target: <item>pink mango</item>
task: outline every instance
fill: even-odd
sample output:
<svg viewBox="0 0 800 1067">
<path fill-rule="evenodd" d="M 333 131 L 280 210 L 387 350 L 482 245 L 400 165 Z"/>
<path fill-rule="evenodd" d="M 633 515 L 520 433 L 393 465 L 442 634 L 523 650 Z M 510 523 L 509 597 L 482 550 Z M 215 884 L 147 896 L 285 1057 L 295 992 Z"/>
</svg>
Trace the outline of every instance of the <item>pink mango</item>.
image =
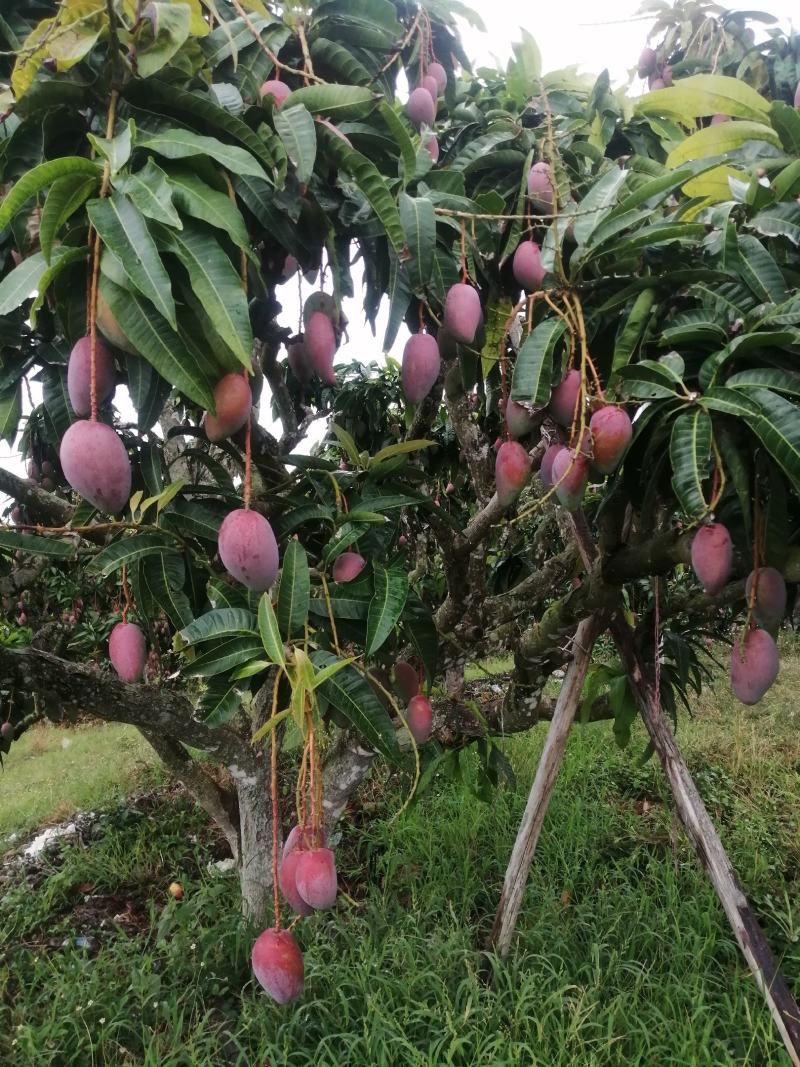
<svg viewBox="0 0 800 1067">
<path fill-rule="evenodd" d="M 224 376 L 216 385 L 214 391 L 215 414 L 205 412 L 203 423 L 208 441 L 217 442 L 232 436 L 247 423 L 252 407 L 252 394 L 250 385 L 242 373 L 232 373 Z"/>
<path fill-rule="evenodd" d="M 270 928 L 266 930 L 258 937 L 253 946 L 251 960 L 253 971 L 257 980 L 269 995 L 279 1004 L 286 1004 L 300 996 L 304 987 L 304 966 L 303 957 L 292 933 L 288 930 L 278 930 Z"/>
<path fill-rule="evenodd" d="M 109 640 L 109 656 L 113 667 L 118 675 L 123 681 L 131 683 L 140 681 L 143 677 L 147 659 L 147 652 L 145 636 L 141 629 L 137 625 L 125 622 L 120 622 L 112 629 Z"/>
<path fill-rule="evenodd" d="M 417 87 L 410 95 L 406 107 L 407 114 L 412 123 L 418 127 L 425 126 L 431 126 L 435 123 L 436 109 L 436 101 L 427 88 Z"/>
<path fill-rule="evenodd" d="M 476 333 L 480 324 L 482 312 L 479 293 L 476 289 L 467 283 L 462 282 L 451 285 L 446 297 L 443 320 L 443 325 L 453 339 L 460 343 L 470 344 L 474 341 Z"/>
<path fill-rule="evenodd" d="M 555 492 L 561 504 L 569 511 L 576 511 L 581 505 L 588 480 L 588 461 L 582 453 L 569 448 L 563 448 L 554 458 L 552 466 L 552 475 L 553 483 L 556 487 Z"/>
<path fill-rule="evenodd" d="M 409 403 L 418 404 L 429 394 L 439 376 L 441 365 L 441 357 L 436 339 L 430 334 L 421 332 L 412 335 L 406 343 L 403 354 L 401 376 L 403 391 Z"/>
<path fill-rule="evenodd" d="M 344 552 L 336 558 L 332 570 L 332 576 L 334 581 L 338 583 L 344 583 L 352 581 L 359 575 L 366 565 L 366 560 L 359 554 L 355 552 Z"/>
<path fill-rule="evenodd" d="M 518 284 L 531 293 L 540 290 L 546 272 L 541 261 L 541 251 L 539 246 L 533 239 L 520 242 L 513 257 L 512 268 L 514 277 Z"/>
<path fill-rule="evenodd" d="M 575 419 L 579 412 L 579 400 L 581 381 L 579 370 L 571 369 L 561 383 L 552 390 L 549 406 L 549 410 L 554 420 L 563 426 L 570 427 Z"/>
<path fill-rule="evenodd" d="M 733 545 L 727 528 L 720 523 L 711 523 L 700 527 L 692 540 L 691 551 L 692 566 L 698 579 L 704 587 L 706 593 L 713 596 L 718 594 L 726 584 L 731 573 L 733 562 Z"/>
<path fill-rule="evenodd" d="M 314 311 L 309 318 L 305 333 L 305 346 L 311 365 L 319 376 L 326 384 L 335 386 L 337 382 L 333 366 L 333 361 L 337 348 L 337 340 L 333 324 L 329 316 L 324 311 Z"/>
<path fill-rule="evenodd" d="M 260 96 L 263 101 L 269 98 L 276 109 L 280 109 L 286 99 L 291 93 L 290 87 L 280 80 L 270 79 L 261 84 L 260 91 Z"/>
<path fill-rule="evenodd" d="M 72 488 L 97 509 L 110 514 L 116 514 L 126 506 L 131 494 L 132 474 L 130 460 L 124 444 L 112 427 L 100 422 L 81 420 L 70 425 L 61 441 L 59 457 L 64 476 Z"/>
<path fill-rule="evenodd" d="M 74 411 L 80 416 L 89 416 L 91 412 L 91 340 L 88 335 L 79 339 L 73 347 L 70 354 L 67 375 L 67 386 L 70 402 Z M 95 349 L 96 389 L 97 402 L 100 407 L 112 398 L 115 391 L 116 373 L 113 355 L 111 351 L 101 338 L 97 336 Z"/>
<path fill-rule="evenodd" d="M 409 702 L 406 715 L 407 726 L 417 744 L 423 744 L 427 742 L 431 734 L 433 722 L 433 711 L 429 699 L 421 694 L 416 694 Z"/>
<path fill-rule="evenodd" d="M 519 495 L 527 481 L 530 474 L 532 461 L 524 447 L 515 441 L 506 441 L 500 447 L 497 454 L 495 465 L 495 476 L 497 496 L 503 507 L 507 507 L 514 502 Z"/>
<path fill-rule="evenodd" d="M 296 871 L 300 858 L 303 854 L 302 850 L 298 848 L 285 853 L 280 863 L 278 877 L 280 890 L 284 897 L 295 913 L 304 916 L 312 914 L 313 910 L 300 895 L 296 885 Z"/>
<path fill-rule="evenodd" d="M 300 851 L 295 877 L 297 889 L 303 900 L 315 910 L 326 910 L 334 906 L 338 889 L 337 877 L 334 854 L 331 850 L 325 847 L 320 847 Z"/>
<path fill-rule="evenodd" d="M 632 435 L 632 423 L 626 412 L 621 408 L 612 405 L 608 405 L 595 411 L 590 420 L 590 429 L 592 437 L 594 464 L 603 474 L 610 474 L 617 468 L 630 442 Z"/>
<path fill-rule="evenodd" d="M 779 655 L 777 646 L 773 638 L 764 629 L 751 629 L 746 635 L 743 642 L 738 635 L 734 641 L 731 658 L 731 681 L 734 694 L 744 704 L 750 706 L 758 703 L 775 681 L 779 672 Z"/>
<path fill-rule="evenodd" d="M 229 574 L 248 588 L 263 593 L 273 585 L 279 569 L 279 553 L 277 543 L 269 522 L 257 512 L 247 509 L 236 509 L 228 514 L 221 525 L 218 538 L 218 549 L 222 562 Z"/>
<path fill-rule="evenodd" d="M 555 202 L 555 193 L 551 173 L 551 169 L 548 163 L 541 161 L 533 165 L 529 171 L 527 183 L 528 194 L 535 211 L 541 214 L 552 214 Z"/>
</svg>

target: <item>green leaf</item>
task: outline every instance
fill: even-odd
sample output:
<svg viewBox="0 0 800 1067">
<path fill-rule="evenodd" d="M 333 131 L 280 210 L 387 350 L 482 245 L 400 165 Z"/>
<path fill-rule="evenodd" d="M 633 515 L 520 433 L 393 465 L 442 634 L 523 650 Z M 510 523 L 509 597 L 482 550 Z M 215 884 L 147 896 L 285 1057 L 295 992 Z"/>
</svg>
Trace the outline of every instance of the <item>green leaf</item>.
<svg viewBox="0 0 800 1067">
<path fill-rule="evenodd" d="M 173 553 L 159 553 L 142 560 L 140 571 L 141 580 L 147 587 L 154 602 L 162 608 L 174 626 L 180 628 L 189 625 L 194 617 L 188 598 L 183 590 L 185 579 L 185 566 L 183 558 Z"/>
<path fill-rule="evenodd" d="M 283 559 L 277 605 L 277 617 L 280 631 L 286 641 L 290 640 L 293 635 L 302 635 L 308 615 L 310 594 L 310 579 L 307 555 L 302 545 L 297 540 L 290 540 Z"/>
<path fill-rule="evenodd" d="M 350 460 L 358 469 L 361 465 L 361 457 L 355 441 L 349 432 L 335 422 L 329 427 L 339 442 Z"/>
<path fill-rule="evenodd" d="M 396 255 L 390 254 L 389 258 L 390 268 L 389 283 L 387 293 L 389 300 L 389 313 L 383 343 L 383 352 L 388 352 L 393 346 L 400 328 L 403 323 L 411 298 L 411 291 L 408 276 Z"/>
<path fill-rule="evenodd" d="M 96 575 L 104 578 L 109 576 L 124 565 L 129 565 L 138 560 L 156 554 L 177 554 L 174 539 L 155 533 L 140 533 L 122 538 L 105 547 L 85 567 L 87 575 Z"/>
<path fill-rule="evenodd" d="M 787 286 L 779 266 L 766 248 L 753 236 L 739 234 L 738 241 L 740 256 L 738 273 L 759 300 L 779 303 L 787 297 Z"/>
<path fill-rule="evenodd" d="M 648 288 L 641 291 L 636 298 L 626 321 L 617 337 L 614 349 L 612 368 L 612 377 L 629 363 L 647 328 L 650 321 L 656 294 L 654 288 Z"/>
<path fill-rule="evenodd" d="M 613 733 L 618 746 L 623 749 L 627 747 L 631 736 L 631 729 L 636 720 L 638 713 L 637 705 L 629 686 L 627 677 L 623 675 L 617 678 L 611 683 L 609 691 L 609 702 L 614 715 Z"/>
<path fill-rule="evenodd" d="M 701 129 L 684 140 L 667 157 L 667 166 L 674 168 L 689 160 L 718 156 L 736 150 L 749 141 L 762 141 L 780 148 L 780 139 L 772 128 L 762 123 L 742 120 L 722 123 Z"/>
<path fill-rule="evenodd" d="M 61 272 L 65 268 L 74 262 L 87 259 L 89 251 L 88 246 L 73 248 L 75 247 L 59 246 L 52 255 L 50 266 L 41 275 L 37 284 L 37 294 L 29 312 L 29 318 L 32 326 L 36 329 L 38 312 L 44 302 L 49 287 Z"/>
<path fill-rule="evenodd" d="M 432 201 L 423 197 L 412 197 L 403 192 L 399 199 L 399 212 L 411 258 L 407 266 L 412 286 L 417 290 L 423 289 L 429 281 L 433 267 L 436 242 L 436 217 Z"/>
<path fill-rule="evenodd" d="M 21 390 L 22 384 L 20 380 L 9 390 L 0 395 L 0 440 L 6 441 L 11 447 L 14 443 L 22 411 L 22 395 Z"/>
<path fill-rule="evenodd" d="M 365 85 L 371 81 L 371 73 L 353 54 L 350 50 L 334 41 L 318 36 L 311 45 L 310 52 L 314 65 L 324 68 L 336 74 L 341 82 L 348 84 Z"/>
<path fill-rule="evenodd" d="M 592 186 L 580 202 L 580 213 L 574 224 L 574 238 L 578 245 L 589 244 L 593 232 L 609 213 L 625 183 L 629 173 L 613 164 Z"/>
<path fill-rule="evenodd" d="M 554 352 L 566 328 L 563 319 L 551 317 L 538 324 L 525 340 L 517 354 L 512 377 L 511 396 L 513 400 L 532 405 L 537 408 L 546 407 L 550 398 L 554 368 Z"/>
<path fill-rule="evenodd" d="M 47 262 L 42 252 L 38 252 L 23 260 L 0 281 L 0 316 L 5 315 L 19 307 L 34 295 L 40 279 L 47 268 Z"/>
<path fill-rule="evenodd" d="M 780 393 L 800 397 L 800 372 L 770 368 L 753 368 L 734 374 L 727 379 L 726 384 L 729 388 L 738 388 L 749 390 L 756 388 L 768 389 Z"/>
<path fill-rule="evenodd" d="M 313 172 L 317 150 L 317 140 L 314 119 L 303 105 L 285 106 L 291 101 L 287 101 L 283 107 L 274 111 L 273 118 L 275 129 L 283 144 L 289 159 L 295 168 L 297 179 L 301 184 L 307 185 Z"/>
<path fill-rule="evenodd" d="M 0 528 L 0 550 L 5 550 L 9 552 L 20 550 L 29 555 L 58 557 L 63 558 L 75 558 L 77 554 L 76 544 L 51 538 L 29 534 L 18 533 L 8 529 Z"/>
<path fill-rule="evenodd" d="M 746 416 L 748 423 L 792 483 L 795 492 L 800 492 L 800 418 L 797 405 L 788 401 L 769 390 L 757 389 L 747 394 L 748 398 L 756 403 L 760 411 L 759 416 Z"/>
<path fill-rule="evenodd" d="M 171 387 L 155 370 L 148 361 L 138 356 L 128 353 L 125 357 L 128 391 L 138 416 L 137 423 L 139 429 L 145 431 L 150 430 L 158 419 L 170 391 Z"/>
<path fill-rule="evenodd" d="M 217 544 L 220 526 L 225 516 L 223 510 L 218 512 L 206 507 L 194 500 L 181 499 L 174 501 L 164 515 L 165 522 L 172 528 L 184 535 L 198 538 Z"/>
<path fill-rule="evenodd" d="M 386 709 L 369 684 L 355 668 L 345 667 L 318 687 L 320 693 L 361 735 L 370 747 L 395 763 L 399 762 L 399 752 L 395 732 Z M 315 667 L 324 669 L 338 661 L 338 657 L 329 652 L 321 650 L 313 653 L 312 660 Z"/>
<path fill-rule="evenodd" d="M 284 103 L 282 110 L 302 104 L 310 114 L 324 117 L 336 122 L 345 120 L 362 118 L 374 109 L 380 97 L 367 88 L 337 84 L 307 86 L 294 90 Z"/>
<path fill-rule="evenodd" d="M 704 409 L 697 407 L 681 414 L 674 420 L 670 442 L 670 458 L 673 470 L 672 485 L 680 505 L 687 516 L 692 519 L 697 518 L 706 513 L 707 507 L 702 485 L 705 478 L 710 451 L 712 430 L 710 417 Z"/>
<path fill-rule="evenodd" d="M 681 379 L 670 370 L 666 365 L 646 360 L 621 368 L 618 373 L 622 383 L 622 390 L 626 395 L 639 399 L 672 398 L 680 393 Z"/>
<path fill-rule="evenodd" d="M 258 626 L 263 647 L 273 663 L 285 668 L 285 660 L 284 649 L 277 618 L 268 593 L 264 593 L 259 603 L 258 616 Z"/>
<path fill-rule="evenodd" d="M 116 257 L 129 281 L 149 300 L 175 330 L 176 324 L 176 312 L 169 276 L 161 260 L 154 242 L 141 213 L 128 198 L 121 194 L 115 193 L 109 198 L 91 201 L 86 207 L 89 218 L 104 244 Z"/>
<path fill-rule="evenodd" d="M 754 89 L 738 78 L 712 74 L 700 74 L 682 79 L 675 86 L 645 94 L 635 105 L 635 113 L 646 115 L 664 115 L 686 120 L 722 113 L 732 117 L 762 122 L 767 119 L 771 104 Z"/>
<path fill-rule="evenodd" d="M 87 134 L 88 139 L 95 149 L 108 163 L 110 174 L 114 177 L 128 162 L 131 155 L 135 126 L 132 118 L 115 137 L 108 138 L 100 137 L 91 133 Z"/>
<path fill-rule="evenodd" d="M 361 154 L 337 137 L 329 136 L 328 141 L 328 151 L 335 159 L 340 169 L 351 175 L 383 226 L 392 247 L 398 256 L 403 253 L 405 246 L 405 234 L 396 204 L 385 180 L 373 163 Z M 336 86 L 326 86 L 325 89 L 340 88 Z M 312 91 L 303 89 L 296 92 Z"/>
<path fill-rule="evenodd" d="M 136 71 L 141 78 L 149 78 L 164 67 L 178 52 L 189 36 L 191 25 L 191 9 L 188 3 L 154 2 L 148 3 L 149 19 L 143 21 L 139 31 L 139 39 L 136 57 Z M 156 28 L 154 36 L 151 29 L 154 24 Z"/>
<path fill-rule="evenodd" d="M 252 334 L 247 299 L 238 274 L 225 251 L 221 247 L 213 233 L 194 223 L 187 221 L 181 232 L 161 230 L 162 246 L 178 258 L 188 272 L 193 290 L 215 330 L 245 368 L 250 370 L 252 366 Z"/>
<path fill-rule="evenodd" d="M 232 719 L 241 706 L 241 698 L 235 681 L 220 676 L 212 679 L 208 684 L 198 703 L 198 715 L 207 726 L 216 727 L 224 725 Z"/>
<path fill-rule="evenodd" d="M 182 668 L 183 677 L 211 677 L 228 672 L 244 663 L 251 661 L 262 652 L 262 647 L 258 638 L 237 636 L 222 641 L 212 646 Z"/>
<path fill-rule="evenodd" d="M 773 125 L 780 137 L 782 145 L 786 151 L 796 155 L 800 152 L 800 113 L 798 109 L 776 99 L 771 106 L 770 116 Z"/>
<path fill-rule="evenodd" d="M 157 314 L 150 304 L 135 293 L 119 287 L 105 277 L 101 277 L 100 290 L 129 341 L 166 381 L 171 383 L 199 406 L 213 410 L 213 390 L 217 380 L 208 376 L 195 362 L 188 358 L 185 343 L 163 318 Z"/>
<path fill-rule="evenodd" d="M 395 457 L 429 448 L 438 446 L 438 442 L 425 439 L 410 439 L 386 447 L 378 451 L 370 460 L 370 469 L 373 469 L 385 461 Z"/>
<path fill-rule="evenodd" d="M 388 129 L 398 146 L 400 153 L 401 172 L 404 187 L 413 179 L 416 169 L 416 150 L 403 120 L 387 100 L 382 100 L 379 108 L 381 116 Z"/>
<path fill-rule="evenodd" d="M 374 593 L 368 612 L 365 654 L 372 657 L 388 638 L 402 615 L 408 593 L 408 574 L 404 571 L 396 567 L 386 568 L 375 562 L 373 566 L 374 578 Z"/>
<path fill-rule="evenodd" d="M 57 179 L 49 189 L 41 214 L 39 232 L 41 249 L 49 263 L 51 259 L 53 244 L 56 235 L 67 220 L 77 211 L 93 192 L 97 184 L 97 175 L 88 176 L 82 172 Z"/>
<path fill-rule="evenodd" d="M 136 173 L 117 179 L 114 184 L 116 189 L 128 196 L 142 214 L 156 221 L 178 229 L 182 229 L 182 223 L 173 203 L 172 192 L 165 173 L 152 159 L 148 159 L 147 163 L 143 169 Z"/>
<path fill-rule="evenodd" d="M 98 164 L 82 157 L 65 156 L 39 165 L 26 172 L 13 186 L 0 204 L 0 230 L 4 229 L 26 203 L 35 195 L 61 178 L 78 174 L 92 177 L 95 183 L 100 181 L 101 169 Z"/>
<path fill-rule="evenodd" d="M 268 180 L 266 173 L 250 152 L 242 148 L 225 144 L 216 138 L 204 136 L 183 129 L 170 129 L 160 133 L 145 134 L 141 133 L 137 140 L 137 147 L 147 149 L 171 160 L 189 158 L 200 155 L 209 157 L 236 175 L 245 175 Z"/>
<path fill-rule="evenodd" d="M 428 685 L 432 686 L 436 677 L 438 662 L 438 646 L 439 636 L 430 607 L 414 593 L 410 593 L 404 614 L 403 625 L 404 632 L 414 646 L 425 670 Z"/>
<path fill-rule="evenodd" d="M 175 202 L 182 212 L 225 232 L 236 245 L 249 251 L 250 247 L 250 238 L 243 218 L 237 206 L 226 194 L 214 189 L 192 172 L 183 168 L 170 168 L 168 176 Z"/>
<path fill-rule="evenodd" d="M 241 635 L 246 636 L 257 636 L 256 619 L 252 612 L 239 608 L 219 608 L 208 612 L 196 619 L 177 634 L 174 643 L 176 648 L 199 643 L 216 638 Z"/>
</svg>

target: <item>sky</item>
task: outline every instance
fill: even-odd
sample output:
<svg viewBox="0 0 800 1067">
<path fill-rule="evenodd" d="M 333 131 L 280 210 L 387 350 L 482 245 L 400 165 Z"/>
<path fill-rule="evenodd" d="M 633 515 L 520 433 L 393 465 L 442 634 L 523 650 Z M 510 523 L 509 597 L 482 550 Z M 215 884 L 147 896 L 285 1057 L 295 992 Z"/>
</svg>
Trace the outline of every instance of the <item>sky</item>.
<svg viewBox="0 0 800 1067">
<path fill-rule="evenodd" d="M 534 5 L 518 0 L 466 0 L 467 4 L 480 15 L 486 25 L 486 33 L 480 32 L 461 21 L 459 26 L 466 52 L 477 66 L 505 65 L 510 57 L 512 43 L 520 37 L 520 25 L 533 35 L 541 51 L 544 73 L 576 64 L 582 72 L 596 73 L 607 67 L 614 84 L 624 84 L 644 45 L 653 19 L 639 15 L 640 0 L 606 0 L 603 5 L 594 0 L 558 0 L 557 4 L 537 5 L 544 14 L 537 14 Z M 379 317 L 375 338 L 364 323 L 358 277 L 354 277 L 357 297 L 345 303 L 349 340 L 339 350 L 336 362 L 347 363 L 355 359 L 367 361 L 381 358 L 382 341 L 388 308 Z M 795 25 L 800 25 L 800 6 L 797 0 L 765 0 L 758 7 L 776 16 L 785 27 L 793 17 Z M 278 292 L 284 308 L 281 321 L 294 327 L 298 318 L 297 284 L 294 278 Z M 16 473 L 23 473 L 17 452 L 0 442 L 0 464 Z M 115 402 L 123 420 L 133 420 L 135 415 L 124 389 L 118 389 Z M 401 333 L 392 351 L 396 358 L 400 357 L 406 334 Z M 267 403 L 260 421 L 272 430 Z M 312 427 L 317 439 L 326 429 L 322 420 Z M 635 79 L 631 89 L 634 94 L 644 89 L 644 84 Z M 299 450 L 306 451 L 314 439 L 309 437 Z"/>
</svg>

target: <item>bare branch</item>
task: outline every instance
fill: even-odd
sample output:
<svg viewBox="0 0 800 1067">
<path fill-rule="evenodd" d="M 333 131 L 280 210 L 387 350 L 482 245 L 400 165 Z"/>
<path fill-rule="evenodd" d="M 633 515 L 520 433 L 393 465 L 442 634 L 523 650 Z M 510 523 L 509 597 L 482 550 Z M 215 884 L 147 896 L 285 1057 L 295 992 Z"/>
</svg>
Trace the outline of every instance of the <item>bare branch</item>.
<svg viewBox="0 0 800 1067">
<path fill-rule="evenodd" d="M 43 490 L 29 481 L 21 478 L 0 467 L 0 491 L 13 499 L 26 508 L 32 521 L 61 526 L 65 525 L 70 521 L 74 508 L 55 494 Z"/>
</svg>

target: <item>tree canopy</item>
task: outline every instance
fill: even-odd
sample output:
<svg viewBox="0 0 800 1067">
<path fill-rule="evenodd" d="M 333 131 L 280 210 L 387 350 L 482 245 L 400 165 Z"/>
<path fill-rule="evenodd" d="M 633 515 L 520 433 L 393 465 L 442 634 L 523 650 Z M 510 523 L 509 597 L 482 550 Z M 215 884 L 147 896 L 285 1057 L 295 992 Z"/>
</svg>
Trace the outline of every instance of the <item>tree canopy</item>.
<svg viewBox="0 0 800 1067">
<path fill-rule="evenodd" d="M 458 19 L 477 19 L 456 0 L 328 0 L 300 5 L 241 0 L 136 3 L 131 0 L 28 0 L 0 18 L 6 89 L 0 93 L 0 435 L 29 461 L 29 480 L 0 471 L 0 488 L 15 501 L 0 532 L 0 577 L 5 615 L 0 652 L 4 753 L 35 718 L 86 710 L 137 724 L 225 829 L 236 855 L 270 847 L 268 818 L 242 818 L 264 799 L 263 743 L 278 734 L 298 745 L 298 818 L 334 820 L 376 753 L 430 782 L 436 772 L 456 773 L 468 744 L 478 755 L 467 780 L 484 796 L 510 771 L 492 736 L 527 728 L 553 711 L 544 683 L 570 659 L 570 642 L 581 619 L 623 615 L 672 715 L 707 676 L 706 639 L 742 637 L 734 657 L 781 623 L 760 604 L 768 568 L 789 584 L 799 581 L 800 383 L 800 109 L 800 40 L 771 29 L 757 42 L 745 14 L 720 13 L 713 4 L 660 5 L 651 49 L 638 62 L 654 88 L 637 97 L 571 70 L 546 73 L 533 37 L 523 34 L 506 69 L 473 69 L 458 40 Z M 583 716 L 613 719 L 616 742 L 626 744 L 636 709 L 623 667 L 608 655 L 591 670 L 584 691 Z M 334 351 L 348 327 L 342 303 L 358 294 L 371 327 L 388 304 L 388 325 L 369 361 L 333 367 Z M 139 626 L 147 646 L 146 687 L 117 680 L 107 664 L 107 639 L 119 621 Z M 497 653 L 514 657 L 507 690 L 481 707 L 464 697 L 463 666 Z M 229 516 L 245 512 L 260 549 L 261 583 L 219 534 Z M 407 701 L 418 690 L 436 694 L 433 730 L 408 723 Z M 710 554 L 713 576 L 691 552 L 696 532 L 728 531 Z M 242 886 L 255 914 L 265 908 L 264 865 Z M 419 350 L 383 360 L 405 323 Z M 280 302 L 300 285 L 304 322 L 289 322 Z M 126 386 L 137 420 L 123 423 L 114 406 L 114 389 Z M 303 452 L 302 442 L 316 418 L 330 423 L 322 444 Z M 241 418 L 227 408 L 238 381 L 250 386 Z M 196 750 L 229 769 L 227 785 L 206 772 Z M 280 576 L 261 540 L 265 525 L 278 541 Z M 96 490 L 111 468 L 112 498 Z"/>
</svg>

